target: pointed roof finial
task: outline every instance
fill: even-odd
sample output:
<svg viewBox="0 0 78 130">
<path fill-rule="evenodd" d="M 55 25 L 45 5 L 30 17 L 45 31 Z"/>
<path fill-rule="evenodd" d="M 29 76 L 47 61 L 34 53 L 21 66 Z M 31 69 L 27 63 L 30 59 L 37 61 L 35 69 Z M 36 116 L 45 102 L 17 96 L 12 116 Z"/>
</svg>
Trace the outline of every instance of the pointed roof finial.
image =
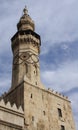
<svg viewBox="0 0 78 130">
<path fill-rule="evenodd" d="M 24 7 L 23 11 L 26 16 L 28 13 L 27 6 L 25 6 L 25 9 Z"/>
</svg>

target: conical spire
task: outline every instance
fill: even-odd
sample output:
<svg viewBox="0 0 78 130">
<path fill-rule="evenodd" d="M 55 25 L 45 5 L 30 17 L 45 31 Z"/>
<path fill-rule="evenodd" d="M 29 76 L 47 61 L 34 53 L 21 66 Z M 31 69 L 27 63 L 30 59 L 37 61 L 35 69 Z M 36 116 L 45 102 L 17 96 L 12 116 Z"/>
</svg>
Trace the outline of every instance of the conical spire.
<svg viewBox="0 0 78 130">
<path fill-rule="evenodd" d="M 26 5 L 25 8 L 23 10 L 23 15 L 20 19 L 19 23 L 17 24 L 17 28 L 19 31 L 24 30 L 30 30 L 34 31 L 35 26 L 34 23 L 34 22 L 28 14 L 28 11 Z"/>
</svg>

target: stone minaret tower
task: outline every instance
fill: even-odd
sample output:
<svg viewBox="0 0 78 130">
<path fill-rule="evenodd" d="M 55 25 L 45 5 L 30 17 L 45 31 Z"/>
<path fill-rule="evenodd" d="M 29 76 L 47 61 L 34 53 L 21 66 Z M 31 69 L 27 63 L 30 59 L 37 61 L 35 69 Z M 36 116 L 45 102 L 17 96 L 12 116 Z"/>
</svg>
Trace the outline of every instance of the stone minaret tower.
<svg viewBox="0 0 78 130">
<path fill-rule="evenodd" d="M 33 32 L 35 31 L 35 26 L 34 22 L 28 14 L 28 11 L 26 7 L 25 8 L 23 11 L 24 14 L 23 15 L 20 19 L 19 23 L 17 25 L 18 32 L 15 34 L 11 40 L 12 42 L 13 59 L 12 79 L 12 89 L 19 85 L 23 80 L 25 80 L 33 85 L 38 86 L 39 86 L 40 82 L 40 75 L 39 60 L 40 46 L 41 44 L 40 37 L 37 33 Z"/>
<path fill-rule="evenodd" d="M 57 92 L 55 92 L 49 89 L 48 90 L 41 84 L 40 79 L 39 57 L 40 49 L 41 42 L 40 41 L 40 36 L 36 33 L 35 32 L 35 25 L 33 21 L 28 14 L 28 12 L 26 8 L 25 8 L 23 12 L 23 15 L 20 19 L 18 24 L 17 25 L 17 29 L 18 29 L 17 33 L 13 36 L 11 40 L 12 42 L 13 60 L 12 77 L 12 83 L 11 88 L 8 93 L 4 96 L 5 102 L 10 101 L 12 106 L 15 103 L 17 106 L 18 107 L 21 105 L 24 111 L 24 124 L 25 122 L 24 130 L 75 130 L 75 127 L 73 119 L 71 106 L 70 102 L 67 97 L 63 96 Z"/>
</svg>

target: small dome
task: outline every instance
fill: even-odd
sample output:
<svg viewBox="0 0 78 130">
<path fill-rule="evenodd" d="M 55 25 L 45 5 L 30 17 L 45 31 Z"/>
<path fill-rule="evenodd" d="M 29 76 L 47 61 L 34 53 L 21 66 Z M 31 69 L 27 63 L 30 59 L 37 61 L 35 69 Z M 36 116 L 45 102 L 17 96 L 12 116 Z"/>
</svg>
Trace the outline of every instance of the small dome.
<svg viewBox="0 0 78 130">
<path fill-rule="evenodd" d="M 20 19 L 19 23 L 17 24 L 17 28 L 19 31 L 24 30 L 30 30 L 34 31 L 35 29 L 35 27 L 34 22 L 28 14 L 28 11 L 26 7 L 25 7 L 23 11 L 24 14 L 23 15 Z"/>
</svg>

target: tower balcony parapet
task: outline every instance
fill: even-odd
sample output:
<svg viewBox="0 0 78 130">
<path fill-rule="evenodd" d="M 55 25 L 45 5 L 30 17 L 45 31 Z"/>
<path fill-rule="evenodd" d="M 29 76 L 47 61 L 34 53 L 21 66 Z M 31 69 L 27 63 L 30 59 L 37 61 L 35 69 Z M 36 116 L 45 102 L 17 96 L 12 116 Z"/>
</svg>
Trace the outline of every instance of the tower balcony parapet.
<svg viewBox="0 0 78 130">
<path fill-rule="evenodd" d="M 34 32 L 30 30 L 25 30 L 27 31 L 19 31 L 13 36 L 11 40 L 12 42 L 12 50 L 17 46 L 20 44 L 24 43 L 27 44 L 31 44 L 34 46 L 32 47 L 37 47 L 38 48 L 38 52 L 40 52 L 40 48 L 41 42 L 40 36 Z"/>
</svg>

